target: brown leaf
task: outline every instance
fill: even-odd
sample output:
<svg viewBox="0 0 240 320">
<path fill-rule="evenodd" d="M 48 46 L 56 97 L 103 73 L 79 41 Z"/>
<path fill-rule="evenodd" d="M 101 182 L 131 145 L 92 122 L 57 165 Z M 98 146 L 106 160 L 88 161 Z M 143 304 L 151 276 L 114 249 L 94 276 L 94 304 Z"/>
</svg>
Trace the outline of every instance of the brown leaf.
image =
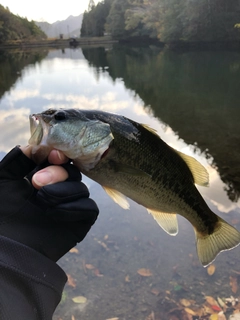
<svg viewBox="0 0 240 320">
<path fill-rule="evenodd" d="M 102 275 L 97 268 L 94 270 L 94 272 L 95 276 L 99 277 L 103 277 L 103 273 Z"/>
<path fill-rule="evenodd" d="M 232 276 L 230 276 L 230 284 L 232 292 L 235 293 L 237 292 L 238 288 L 237 278 Z"/>
<path fill-rule="evenodd" d="M 153 275 L 151 271 L 149 270 L 151 269 L 141 268 L 139 269 L 138 269 L 137 273 L 142 276 L 144 277 L 148 277 Z"/>
<path fill-rule="evenodd" d="M 185 307 L 189 307 L 191 304 L 191 302 L 189 300 L 185 299 L 180 299 L 180 303 Z"/>
<path fill-rule="evenodd" d="M 212 297 L 210 296 L 205 296 L 206 301 L 212 306 L 215 305 L 215 306 L 219 306 L 218 302 Z"/>
<path fill-rule="evenodd" d="M 128 283 L 130 282 L 130 278 L 128 274 L 125 278 L 125 282 L 129 282 Z"/>
<path fill-rule="evenodd" d="M 191 315 L 195 316 L 198 314 L 196 312 L 189 308 L 184 308 L 184 309 L 187 313 Z"/>
<path fill-rule="evenodd" d="M 79 250 L 78 249 L 74 247 L 75 248 L 70 249 L 69 253 L 70 251 L 70 253 L 74 253 L 78 254 L 79 252 Z"/>
<path fill-rule="evenodd" d="M 155 315 L 153 311 L 152 311 L 150 315 L 148 316 L 147 317 L 145 320 L 155 320 Z"/>
<path fill-rule="evenodd" d="M 91 264 L 85 264 L 85 268 L 89 270 L 92 270 L 96 268 Z"/>
<path fill-rule="evenodd" d="M 151 291 L 151 293 L 157 296 L 159 295 L 160 291 L 156 289 L 153 288 Z"/>
<path fill-rule="evenodd" d="M 212 265 L 208 266 L 207 271 L 208 275 L 210 275 L 210 276 L 214 274 L 216 269 L 215 265 L 214 264 L 210 264 Z"/>
<path fill-rule="evenodd" d="M 76 287 L 76 280 L 69 274 L 67 274 L 68 280 L 67 281 L 67 285 L 68 285 L 74 288 Z"/>
</svg>

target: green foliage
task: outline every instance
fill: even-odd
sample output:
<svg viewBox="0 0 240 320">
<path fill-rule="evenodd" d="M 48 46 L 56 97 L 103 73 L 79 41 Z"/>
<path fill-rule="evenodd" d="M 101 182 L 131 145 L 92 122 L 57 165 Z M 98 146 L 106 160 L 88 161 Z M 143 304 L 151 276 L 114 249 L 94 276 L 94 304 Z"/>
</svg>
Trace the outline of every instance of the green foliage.
<svg viewBox="0 0 240 320">
<path fill-rule="evenodd" d="M 4 8 L 1 4 L 0 6 L 0 43 L 3 43 L 8 40 L 12 40 L 35 39 L 39 39 L 46 38 L 46 35 L 42 31 L 34 22 L 35 21 L 28 21 L 27 19 L 11 13 L 8 8 Z"/>
<path fill-rule="evenodd" d="M 111 5 L 112 0 L 106 0 L 104 1 L 99 3 L 95 6 L 91 6 L 91 10 L 87 12 L 86 10 L 84 13 L 81 30 L 81 36 L 103 36 L 105 31 L 105 25 L 107 16 L 108 16 Z"/>
<path fill-rule="evenodd" d="M 186 41 L 228 41 L 240 39 L 239 24 L 240 4 L 240 0 L 106 0 L 93 7 L 90 11 L 85 12 L 81 31 L 83 36 L 97 36 L 102 35 L 106 32 L 118 39 L 123 39 L 131 37 L 139 37 L 143 36 L 158 39 L 163 42 Z"/>
</svg>

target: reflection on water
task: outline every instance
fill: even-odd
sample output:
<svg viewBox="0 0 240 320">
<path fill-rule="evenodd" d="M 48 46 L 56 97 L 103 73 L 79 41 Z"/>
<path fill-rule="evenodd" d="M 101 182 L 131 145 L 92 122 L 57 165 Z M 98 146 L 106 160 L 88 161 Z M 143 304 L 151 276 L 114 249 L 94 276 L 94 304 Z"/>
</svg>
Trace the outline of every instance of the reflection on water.
<svg viewBox="0 0 240 320">
<path fill-rule="evenodd" d="M 212 210 L 240 229 L 239 205 L 240 177 L 240 131 L 238 121 L 240 115 L 238 86 L 240 75 L 240 57 L 238 53 L 228 52 L 175 53 L 152 48 L 147 48 L 104 47 L 98 48 L 71 49 L 22 53 L 16 52 L 0 53 L 0 84 L 4 83 L 0 92 L 0 125 L 1 129 L 0 146 L 1 156 L 16 144 L 26 144 L 29 137 L 28 114 L 51 108 L 68 108 L 99 109 L 122 114 L 139 122 L 148 124 L 155 128 L 163 139 L 175 148 L 194 156 L 206 166 L 210 174 L 210 188 L 199 188 Z M 99 205 L 101 214 L 96 224 L 83 242 L 77 246 L 78 252 L 69 253 L 59 263 L 74 280 L 65 287 L 64 298 L 56 313 L 55 319 L 76 319 L 103 320 L 111 318 L 128 319 L 174 319 L 184 319 L 184 309 L 178 304 L 181 298 L 193 299 L 199 307 L 204 303 L 204 295 L 227 297 L 233 294 L 229 282 L 229 277 L 234 275 L 233 270 L 239 271 L 239 248 L 221 254 L 215 262 L 216 271 L 211 278 L 197 260 L 192 228 L 187 221 L 180 217 L 178 237 L 171 237 L 164 233 L 143 208 L 132 202 L 130 211 L 125 211 L 112 202 L 100 187 L 88 179 L 84 178 L 90 189 L 91 195 Z M 76 304 L 70 299 L 79 295 L 84 296 L 89 300 L 84 304 Z M 152 276 L 142 277 L 136 272 L 141 268 L 151 269 Z"/>
</svg>

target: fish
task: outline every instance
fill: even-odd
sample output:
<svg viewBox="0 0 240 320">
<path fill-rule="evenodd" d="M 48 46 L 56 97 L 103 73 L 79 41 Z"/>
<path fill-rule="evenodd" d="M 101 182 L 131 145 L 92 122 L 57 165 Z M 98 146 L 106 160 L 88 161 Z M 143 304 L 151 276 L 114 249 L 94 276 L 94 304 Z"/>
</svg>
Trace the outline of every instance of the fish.
<svg viewBox="0 0 240 320">
<path fill-rule="evenodd" d="M 146 208 L 162 229 L 174 237 L 178 232 L 177 214 L 181 215 L 191 223 L 195 232 L 197 253 L 200 261 L 204 267 L 212 263 L 220 252 L 234 248 L 240 244 L 240 232 L 212 211 L 208 206 L 195 185 L 205 186 L 209 184 L 208 172 L 197 160 L 173 148 L 163 141 L 154 129 L 144 124 L 139 123 L 124 116 L 112 113 L 96 110 L 66 109 L 50 109 L 43 112 L 30 115 L 30 126 L 31 136 L 28 143 L 32 148 L 32 159 L 38 163 L 45 160 L 52 149 L 61 150 L 83 174 L 97 182 L 102 186 L 110 197 L 124 209 L 129 209 L 129 198 Z"/>
</svg>

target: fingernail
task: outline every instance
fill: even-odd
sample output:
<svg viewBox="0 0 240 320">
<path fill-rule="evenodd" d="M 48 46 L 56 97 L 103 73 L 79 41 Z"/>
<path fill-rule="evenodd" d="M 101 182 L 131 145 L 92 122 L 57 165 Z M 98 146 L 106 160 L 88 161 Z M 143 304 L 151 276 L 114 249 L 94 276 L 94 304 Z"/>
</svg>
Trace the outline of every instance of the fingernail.
<svg viewBox="0 0 240 320">
<path fill-rule="evenodd" d="M 44 172 L 39 172 L 34 175 L 33 177 L 34 181 L 38 186 L 42 186 L 50 184 L 52 181 L 52 175 L 51 173 L 47 171 L 42 171 Z"/>
<path fill-rule="evenodd" d="M 57 150 L 57 153 L 58 157 L 61 161 L 65 160 L 65 158 L 63 154 Z"/>
</svg>

